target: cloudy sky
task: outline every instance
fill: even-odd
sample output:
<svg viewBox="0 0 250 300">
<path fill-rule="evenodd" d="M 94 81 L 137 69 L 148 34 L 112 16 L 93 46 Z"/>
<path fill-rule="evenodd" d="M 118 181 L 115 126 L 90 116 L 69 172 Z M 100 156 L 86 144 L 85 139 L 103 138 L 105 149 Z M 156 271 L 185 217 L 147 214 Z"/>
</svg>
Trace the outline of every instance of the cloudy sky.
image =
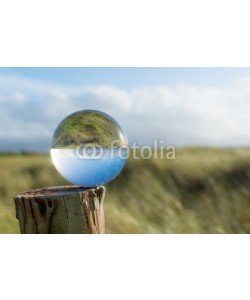
<svg viewBox="0 0 250 300">
<path fill-rule="evenodd" d="M 54 130 L 61 120 L 69 114 L 75 111 L 85 109 L 95 109 L 103 111 L 114 117 L 124 129 L 130 142 L 135 141 L 141 144 L 152 144 L 155 139 L 161 139 L 169 145 L 250 146 L 250 68 L 84 68 L 0 68 L 0 151 L 31 150 L 48 151 Z"/>
</svg>

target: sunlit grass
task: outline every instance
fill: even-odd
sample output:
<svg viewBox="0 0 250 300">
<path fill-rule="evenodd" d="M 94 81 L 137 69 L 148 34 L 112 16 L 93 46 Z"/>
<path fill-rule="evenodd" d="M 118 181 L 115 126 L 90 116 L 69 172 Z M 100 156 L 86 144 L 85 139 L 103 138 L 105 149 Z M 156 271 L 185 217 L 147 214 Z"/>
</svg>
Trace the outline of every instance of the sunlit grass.
<svg viewBox="0 0 250 300">
<path fill-rule="evenodd" d="M 107 232 L 114 233 L 250 233 L 250 149 L 220 149 L 186 148 L 177 150 L 175 160 L 137 160 L 129 159 L 124 170 L 117 178 L 107 186 L 107 193 L 105 201 L 106 224 Z M 48 155 L 0 155 L 0 233 L 19 233 L 18 224 L 15 218 L 13 196 L 22 191 L 56 185 L 68 184 L 55 170 L 51 163 Z"/>
</svg>

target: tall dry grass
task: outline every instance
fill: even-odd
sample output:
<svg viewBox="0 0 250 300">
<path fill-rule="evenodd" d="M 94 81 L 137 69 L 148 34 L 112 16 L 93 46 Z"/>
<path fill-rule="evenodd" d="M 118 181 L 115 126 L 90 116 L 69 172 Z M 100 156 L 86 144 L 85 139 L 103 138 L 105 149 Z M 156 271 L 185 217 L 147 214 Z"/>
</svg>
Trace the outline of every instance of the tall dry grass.
<svg viewBox="0 0 250 300">
<path fill-rule="evenodd" d="M 129 159 L 122 173 L 113 181 L 107 185 L 107 195 L 105 201 L 106 227 L 108 233 L 250 233 L 250 149 L 220 149 L 184 148 L 176 150 L 176 160 L 141 160 Z M 15 217 L 14 204 L 12 199 L 14 195 L 22 191 L 56 185 L 68 184 L 56 171 L 52 165 L 48 155 L 15 155 L 6 154 L 0 156 L 0 233 L 19 233 L 18 223 Z"/>
</svg>

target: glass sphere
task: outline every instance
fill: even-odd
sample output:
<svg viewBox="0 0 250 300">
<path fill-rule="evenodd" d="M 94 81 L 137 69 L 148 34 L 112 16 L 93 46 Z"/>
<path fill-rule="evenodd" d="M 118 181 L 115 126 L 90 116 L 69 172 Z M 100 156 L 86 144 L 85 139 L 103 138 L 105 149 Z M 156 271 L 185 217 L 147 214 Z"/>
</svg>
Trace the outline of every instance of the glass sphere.
<svg viewBox="0 0 250 300">
<path fill-rule="evenodd" d="M 111 117 L 103 112 L 92 110 L 83 110 L 74 113 L 68 116 L 59 124 L 54 133 L 53 137 L 52 146 L 50 152 L 53 164 L 57 170 L 65 179 L 74 184 L 85 187 L 95 187 L 107 183 L 116 177 L 120 172 L 124 166 L 127 156 L 127 139 L 122 129 L 116 121 Z"/>
</svg>

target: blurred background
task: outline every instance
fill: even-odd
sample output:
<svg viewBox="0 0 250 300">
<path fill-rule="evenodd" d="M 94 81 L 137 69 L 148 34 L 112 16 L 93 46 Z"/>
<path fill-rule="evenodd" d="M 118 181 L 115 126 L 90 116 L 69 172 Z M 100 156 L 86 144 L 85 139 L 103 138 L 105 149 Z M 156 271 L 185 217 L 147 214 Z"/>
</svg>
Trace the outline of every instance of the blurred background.
<svg viewBox="0 0 250 300">
<path fill-rule="evenodd" d="M 106 227 L 108 233 L 250 233 L 250 227 L 250 79 L 250 68 L 0 68 L 0 233 L 18 233 L 19 229 L 15 214 L 13 196 L 19 192 L 48 186 L 68 184 L 56 171 L 51 162 L 49 154 L 50 145 L 54 129 L 63 118 L 74 111 L 85 109 L 95 109 L 103 111 L 114 117 L 124 129 L 130 143 L 135 142 L 140 145 L 153 145 L 154 140 L 163 140 L 166 146 L 171 145 L 176 147 L 176 160 L 151 159 L 147 160 L 130 158 L 121 174 L 113 181 L 107 185 L 107 195 L 105 201 Z"/>
</svg>

